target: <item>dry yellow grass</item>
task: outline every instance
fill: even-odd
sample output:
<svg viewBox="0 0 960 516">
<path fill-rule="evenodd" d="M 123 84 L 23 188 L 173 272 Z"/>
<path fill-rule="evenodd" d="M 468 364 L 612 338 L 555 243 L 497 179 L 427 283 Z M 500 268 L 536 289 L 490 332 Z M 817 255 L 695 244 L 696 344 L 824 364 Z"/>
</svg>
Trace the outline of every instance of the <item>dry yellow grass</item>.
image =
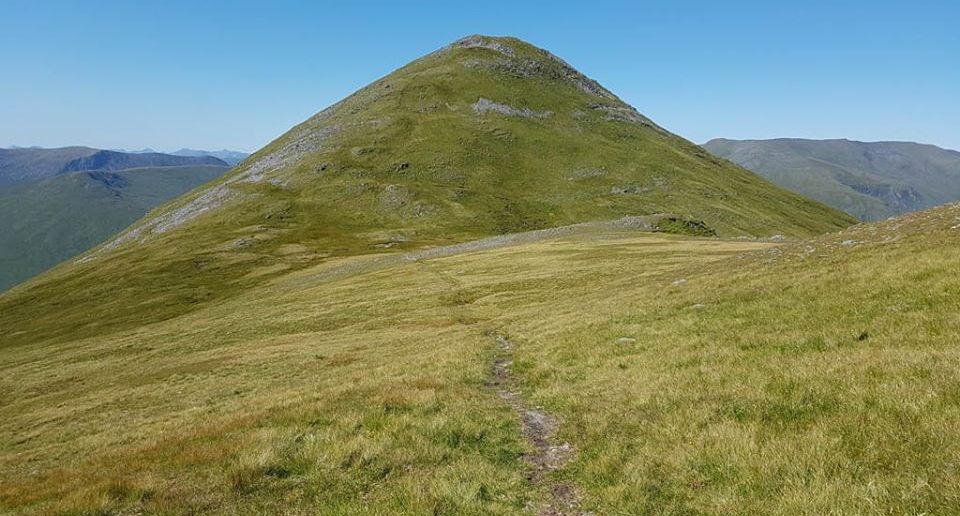
<svg viewBox="0 0 960 516">
<path fill-rule="evenodd" d="M 619 232 L 600 232 L 370 270 L 324 279 L 325 264 L 286 275 L 264 286 L 163 322 L 79 340 L 7 347 L 0 358 L 0 504 L 11 512 L 110 513 L 128 509 L 162 513 L 521 513 L 547 495 L 527 483 L 521 454 L 528 448 L 515 415 L 487 385 L 495 344 L 488 332 L 502 332 L 515 344 L 513 370 L 527 399 L 559 417 L 559 438 L 577 448 L 573 462 L 553 475 L 577 485 L 586 508 L 601 513 L 946 513 L 959 505 L 960 361 L 956 347 L 960 322 L 960 228 L 960 209 L 952 207 L 787 246 Z"/>
</svg>

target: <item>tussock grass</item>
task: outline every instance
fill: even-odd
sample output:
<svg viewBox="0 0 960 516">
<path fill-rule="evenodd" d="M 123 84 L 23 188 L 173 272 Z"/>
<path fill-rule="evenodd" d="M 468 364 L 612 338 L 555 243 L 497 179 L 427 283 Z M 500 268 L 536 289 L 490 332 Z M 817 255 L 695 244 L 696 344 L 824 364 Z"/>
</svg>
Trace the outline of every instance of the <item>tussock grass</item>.
<svg viewBox="0 0 960 516">
<path fill-rule="evenodd" d="M 418 262 L 320 281 L 326 264 L 286 274 L 279 280 L 161 322 L 71 340 L 59 335 L 3 348 L 0 379 L 0 504 L 10 512 L 116 513 L 131 510 L 161 513 L 519 513 L 546 496 L 527 484 L 521 454 L 527 449 L 515 415 L 487 385 L 495 345 L 489 331 L 508 333 L 515 349 L 512 370 L 527 398 L 560 418 L 559 438 L 576 446 L 576 459 L 554 475 L 579 487 L 586 508 L 602 513 L 948 513 L 958 505 L 960 392 L 957 343 L 960 279 L 951 266 L 960 260 L 960 208 L 950 207 L 785 245 L 623 232 L 587 234 Z M 4 335 L 34 323 L 5 318 Z"/>
</svg>

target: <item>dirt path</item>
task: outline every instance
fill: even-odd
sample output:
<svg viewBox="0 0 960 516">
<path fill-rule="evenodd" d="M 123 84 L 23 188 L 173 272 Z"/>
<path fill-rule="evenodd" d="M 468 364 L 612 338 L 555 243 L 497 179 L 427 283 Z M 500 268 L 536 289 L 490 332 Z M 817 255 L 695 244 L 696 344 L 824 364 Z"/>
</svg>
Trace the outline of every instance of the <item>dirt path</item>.
<svg viewBox="0 0 960 516">
<path fill-rule="evenodd" d="M 586 516 L 592 513 L 580 511 L 580 499 L 576 488 L 568 483 L 558 482 L 550 478 L 549 473 L 560 468 L 573 458 L 576 450 L 568 443 L 554 444 L 554 439 L 558 426 L 558 419 L 538 407 L 532 406 L 521 397 L 516 380 L 511 373 L 511 366 L 513 362 L 513 343 L 503 335 L 494 333 L 490 335 L 497 341 L 497 351 L 492 366 L 492 379 L 489 386 L 520 416 L 523 434 L 534 450 L 524 456 L 529 468 L 527 478 L 532 485 L 548 494 L 548 498 L 545 504 L 538 508 L 534 508 L 540 516 Z"/>
</svg>

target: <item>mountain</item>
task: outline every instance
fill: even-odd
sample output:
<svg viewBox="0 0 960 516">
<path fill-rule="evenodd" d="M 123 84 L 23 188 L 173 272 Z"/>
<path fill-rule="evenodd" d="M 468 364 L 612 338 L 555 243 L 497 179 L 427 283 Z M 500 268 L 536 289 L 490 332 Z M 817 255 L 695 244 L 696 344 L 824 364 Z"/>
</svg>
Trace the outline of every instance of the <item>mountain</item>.
<svg viewBox="0 0 960 516">
<path fill-rule="evenodd" d="M 85 252 L 142 217 L 153 208 L 223 174 L 229 167 L 226 162 L 211 156 L 187 157 L 150 152 L 132 153 L 77 147 L 50 149 L 26 148 L 0 149 L 0 220 L 6 221 L 0 228 L 0 292 L 64 260 Z"/>
<path fill-rule="evenodd" d="M 714 139 L 703 146 L 713 154 L 728 159 L 757 173 L 783 187 L 812 198 L 864 220 L 876 220 L 949 202 L 960 199 L 960 153 L 930 145 L 905 142 L 861 142 L 846 140 L 806 140 L 800 139 L 740 140 Z"/>
<path fill-rule="evenodd" d="M 176 316 L 316 263 L 348 256 L 455 243 L 488 236 L 600 220 L 665 213 L 686 221 L 672 226 L 731 236 L 811 235 L 845 227 L 855 220 L 834 210 L 778 188 L 660 128 L 617 97 L 552 54 L 513 38 L 467 37 L 393 72 L 290 130 L 217 181 L 163 207 L 77 262 L 63 266 L 71 273 L 38 279 L 0 298 L 0 310 L 7 310 L 23 296 L 32 297 L 34 319 L 54 309 L 66 335 L 139 325 L 150 319 Z M 64 305 L 87 307 L 73 319 L 64 315 Z"/>
<path fill-rule="evenodd" d="M 147 167 L 196 166 L 200 165 L 211 166 L 229 166 L 226 162 L 211 156 L 190 157 L 148 152 L 134 153 L 127 153 L 104 150 L 100 150 L 90 155 L 77 158 L 66 163 L 62 168 L 62 172 L 71 172 L 89 170 L 104 170 L 108 171 Z"/>
<path fill-rule="evenodd" d="M 956 335 L 938 292 L 955 287 L 951 268 L 937 266 L 957 247 L 925 248 L 908 239 L 885 255 L 864 253 L 869 230 L 851 229 L 852 248 L 835 235 L 778 247 L 768 237 L 806 238 L 851 226 L 853 218 L 780 188 L 666 131 L 554 55 L 516 39 L 470 36 L 412 62 L 290 130 L 219 179 L 158 208 L 112 240 L 0 295 L 0 506 L 13 512 L 120 513 L 518 514 L 567 506 L 603 513 L 764 511 L 779 507 L 862 512 L 881 506 L 939 513 L 952 499 L 950 468 L 956 427 L 942 413 L 953 409 L 952 356 L 903 339 L 930 325 L 949 343 Z M 884 273 L 916 249 L 932 259 L 915 262 L 916 282 L 892 281 Z M 918 291 L 944 310 L 941 319 L 913 318 Z M 858 360 L 841 360 L 835 350 L 860 345 Z M 910 384 L 888 376 L 916 365 Z M 862 356 L 867 345 L 890 355 L 877 361 Z M 889 292 L 866 288 L 870 272 Z M 899 458 L 897 451 L 911 445 L 923 451 Z M 894 489 L 904 480 L 930 488 Z M 848 410 L 873 406 L 869 419 Z M 881 497 L 903 496 L 899 506 Z"/>
<path fill-rule="evenodd" d="M 107 149 L 113 151 L 131 154 L 152 153 L 157 153 L 157 151 L 151 148 L 144 148 L 138 150 L 116 149 Z M 169 153 L 172 154 L 174 153 Z"/>
<path fill-rule="evenodd" d="M 228 169 L 224 166 L 203 165 L 199 166 L 173 166 L 107 171 L 100 170 L 61 174 L 42 181 L 0 189 L 0 220 L 6 221 L 0 228 L 0 292 L 63 261 L 93 248 L 146 214 L 155 207 L 221 175 Z"/>
<path fill-rule="evenodd" d="M 77 146 L 52 149 L 32 148 L 20 148 L 0 149 L 0 187 L 7 185 L 37 181 L 52 177 L 62 172 L 66 163 L 95 154 L 99 150 L 86 147 Z"/>
<path fill-rule="evenodd" d="M 0 149 L 0 187 L 39 181 L 66 173 L 87 170 L 118 170 L 143 167 L 181 166 L 228 166 L 226 162 L 213 157 L 186 157 L 155 153 L 130 153 L 102 150 L 79 146 L 49 149 L 39 148 L 22 148 Z"/>
<path fill-rule="evenodd" d="M 231 165 L 235 165 L 248 157 L 249 153 L 228 150 L 210 151 L 183 148 L 172 153 L 173 155 L 186 156 L 212 156 L 220 159 Z"/>
</svg>

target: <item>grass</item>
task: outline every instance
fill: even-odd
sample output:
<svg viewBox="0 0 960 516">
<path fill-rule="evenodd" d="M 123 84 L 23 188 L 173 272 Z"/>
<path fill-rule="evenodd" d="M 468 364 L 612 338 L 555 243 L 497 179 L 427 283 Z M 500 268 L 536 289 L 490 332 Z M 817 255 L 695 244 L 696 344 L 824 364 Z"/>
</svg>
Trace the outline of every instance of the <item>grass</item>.
<svg viewBox="0 0 960 516">
<path fill-rule="evenodd" d="M 114 513 L 133 509 L 159 513 L 380 513 L 517 514 L 546 497 L 525 481 L 521 455 L 526 448 L 516 416 L 487 385 L 495 345 L 489 331 L 506 333 L 514 344 L 514 372 L 526 397 L 561 419 L 559 438 L 576 446 L 576 459 L 553 476 L 576 484 L 588 509 L 603 513 L 950 513 L 960 501 L 957 469 L 960 408 L 957 343 L 960 281 L 951 267 L 960 257 L 960 209 L 954 206 L 782 246 L 759 242 L 617 232 L 600 232 L 418 262 L 321 281 L 322 271 L 355 257 L 310 267 L 165 321 L 73 340 L 62 336 L 4 348 L 0 365 L 0 504 L 11 512 Z M 7 317 L 2 339 L 19 327 Z"/>
</svg>

